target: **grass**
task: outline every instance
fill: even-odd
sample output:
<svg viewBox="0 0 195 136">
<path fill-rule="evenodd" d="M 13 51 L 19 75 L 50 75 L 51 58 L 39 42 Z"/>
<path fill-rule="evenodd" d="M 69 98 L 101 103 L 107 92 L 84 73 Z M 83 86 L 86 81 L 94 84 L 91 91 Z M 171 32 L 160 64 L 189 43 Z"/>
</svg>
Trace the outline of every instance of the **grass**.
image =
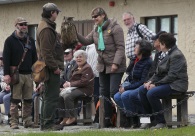
<svg viewBox="0 0 195 136">
<path fill-rule="evenodd" d="M 28 133 L 12 134 L 0 135 L 3 136 L 23 136 L 195 136 L 195 126 L 188 126 L 190 127 L 186 127 L 174 129 L 169 129 L 153 130 L 146 130 L 134 131 L 117 129 L 111 130 L 113 129 L 105 130 L 104 129 L 94 130 L 83 131 L 75 132 L 67 132 L 63 131 L 59 132 L 46 132 Z"/>
</svg>

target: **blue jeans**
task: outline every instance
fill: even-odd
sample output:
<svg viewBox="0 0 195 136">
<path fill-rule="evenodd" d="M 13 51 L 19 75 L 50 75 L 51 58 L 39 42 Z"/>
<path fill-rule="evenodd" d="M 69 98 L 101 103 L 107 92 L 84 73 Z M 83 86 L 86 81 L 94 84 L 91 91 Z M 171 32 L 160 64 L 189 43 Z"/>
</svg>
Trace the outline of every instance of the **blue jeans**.
<svg viewBox="0 0 195 136">
<path fill-rule="evenodd" d="M 128 90 L 122 93 L 123 94 L 119 93 L 119 92 L 114 95 L 114 99 L 118 106 L 125 109 L 127 113 L 127 117 L 128 116 L 132 116 L 129 114 L 128 113 L 129 112 L 137 112 L 141 113 L 143 112 L 143 108 L 141 103 L 139 99 L 138 92 L 138 88 L 134 90 Z"/>
<path fill-rule="evenodd" d="M 10 96 L 11 98 L 11 93 L 7 91 L 2 91 L 4 92 L 0 92 L 0 104 L 2 104 L 3 102 L 5 110 L 5 114 L 8 115 L 10 110 L 10 98 L 11 100 Z"/>
<path fill-rule="evenodd" d="M 174 90 L 168 85 L 170 84 L 166 84 L 158 86 L 157 86 L 151 89 L 152 90 L 147 90 L 146 87 L 145 89 L 143 84 L 140 88 L 139 86 L 139 92 L 140 100 L 144 108 L 145 112 L 145 114 L 150 114 L 154 112 L 158 112 L 162 110 L 163 109 L 162 106 L 160 99 L 168 96 L 172 94 L 172 93 L 176 93 L 179 92 Z M 166 122 L 164 116 L 164 114 L 158 114 L 157 116 L 156 114 L 156 119 L 157 123 L 164 123 Z"/>
<path fill-rule="evenodd" d="M 119 88 L 120 83 L 121 85 L 121 81 L 123 74 L 124 73 L 112 73 L 106 74 L 104 70 L 104 72 L 100 72 L 99 75 L 100 92 L 100 95 L 102 95 L 108 98 L 109 100 L 111 96 L 113 98 L 114 95 L 114 93 L 115 95 Z M 104 100 L 105 116 L 107 118 L 111 118 L 112 116 L 112 107 L 111 103 L 105 100 Z"/>
</svg>

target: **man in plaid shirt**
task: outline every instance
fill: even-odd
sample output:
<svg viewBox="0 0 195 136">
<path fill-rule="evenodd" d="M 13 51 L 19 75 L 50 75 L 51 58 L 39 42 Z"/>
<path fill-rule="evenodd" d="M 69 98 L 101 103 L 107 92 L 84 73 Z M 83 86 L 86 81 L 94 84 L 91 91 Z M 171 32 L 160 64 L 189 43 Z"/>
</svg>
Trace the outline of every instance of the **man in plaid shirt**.
<svg viewBox="0 0 195 136">
<path fill-rule="evenodd" d="M 127 12 L 123 13 L 123 20 L 125 25 L 128 29 L 128 31 L 127 35 L 125 49 L 126 47 L 126 55 L 130 60 L 136 56 L 134 54 L 135 42 L 138 40 L 142 39 L 138 33 L 136 29 L 136 28 L 138 24 L 137 22 L 136 24 L 133 14 L 130 12 Z M 150 38 L 156 34 L 154 33 L 150 30 L 144 25 L 140 24 L 138 27 L 140 34 L 144 36 L 142 37 L 147 40 L 151 41 L 151 43 L 154 42 Z"/>
</svg>

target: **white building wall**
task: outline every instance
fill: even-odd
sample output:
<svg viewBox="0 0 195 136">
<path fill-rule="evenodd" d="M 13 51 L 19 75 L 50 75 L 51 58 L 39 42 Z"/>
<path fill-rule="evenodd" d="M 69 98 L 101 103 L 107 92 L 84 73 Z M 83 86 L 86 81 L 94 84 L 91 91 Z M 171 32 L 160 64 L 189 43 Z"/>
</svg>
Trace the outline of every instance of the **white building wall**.
<svg viewBox="0 0 195 136">
<path fill-rule="evenodd" d="M 105 9 L 107 13 L 110 18 L 116 18 L 123 28 L 126 35 L 127 30 L 123 24 L 121 16 L 123 12 L 127 11 L 131 11 L 134 15 L 137 22 L 140 22 L 141 17 L 155 16 L 166 15 L 178 15 L 178 46 L 182 51 L 186 57 L 188 63 L 189 85 L 189 90 L 194 90 L 195 86 L 195 74 L 194 70 L 195 64 L 194 57 L 195 59 L 195 28 L 194 24 L 195 20 L 195 0 L 127 0 L 127 5 L 123 5 L 125 0 L 115 0 L 115 6 L 110 8 L 109 4 L 109 0 L 50 0 L 50 2 L 53 2 L 58 5 L 62 12 L 59 15 L 56 21 L 57 25 L 57 31 L 60 32 L 60 25 L 63 19 L 63 16 L 74 16 L 76 20 L 82 20 L 91 19 L 90 13 L 93 8 L 99 6 Z M 49 1 L 41 0 L 40 1 L 24 3 L 10 4 L 4 5 L 0 5 L 0 48 L 2 50 L 5 39 L 15 30 L 14 23 L 16 17 L 21 16 L 25 18 L 29 21 L 29 24 L 38 24 L 41 18 L 42 6 Z"/>
</svg>

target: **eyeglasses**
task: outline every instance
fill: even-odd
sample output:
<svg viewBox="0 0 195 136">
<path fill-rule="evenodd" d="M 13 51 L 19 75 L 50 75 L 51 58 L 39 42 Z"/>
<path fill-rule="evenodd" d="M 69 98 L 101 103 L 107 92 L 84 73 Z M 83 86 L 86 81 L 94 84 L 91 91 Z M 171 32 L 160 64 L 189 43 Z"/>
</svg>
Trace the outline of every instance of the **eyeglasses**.
<svg viewBox="0 0 195 136">
<path fill-rule="evenodd" d="M 27 26 L 27 24 L 25 23 L 20 23 L 17 25 L 22 26 Z"/>
<path fill-rule="evenodd" d="M 131 18 L 127 18 L 123 20 L 124 22 L 127 21 L 131 20 Z"/>
<path fill-rule="evenodd" d="M 94 15 L 93 14 L 92 19 L 95 19 L 99 16 L 101 15 Z"/>
</svg>

